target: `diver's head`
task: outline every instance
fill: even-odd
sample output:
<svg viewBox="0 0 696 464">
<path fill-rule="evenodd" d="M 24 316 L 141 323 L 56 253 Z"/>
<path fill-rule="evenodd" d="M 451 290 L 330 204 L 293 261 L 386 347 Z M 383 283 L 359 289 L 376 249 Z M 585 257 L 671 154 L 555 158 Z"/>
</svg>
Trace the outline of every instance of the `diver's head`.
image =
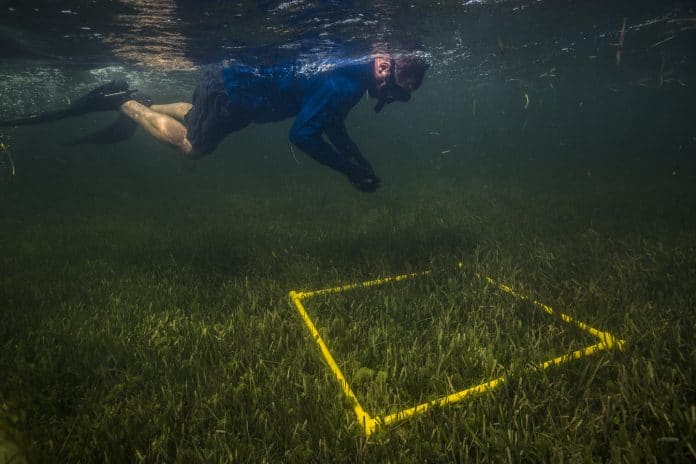
<svg viewBox="0 0 696 464">
<path fill-rule="evenodd" d="M 373 86 L 369 88 L 369 95 L 379 100 L 374 110 L 379 113 L 385 105 L 397 101 L 407 102 L 410 98 L 411 92 L 419 87 L 423 80 L 425 72 L 430 65 L 420 56 L 404 54 L 393 56 L 385 54 L 374 54 L 373 68 L 375 81 Z"/>
</svg>

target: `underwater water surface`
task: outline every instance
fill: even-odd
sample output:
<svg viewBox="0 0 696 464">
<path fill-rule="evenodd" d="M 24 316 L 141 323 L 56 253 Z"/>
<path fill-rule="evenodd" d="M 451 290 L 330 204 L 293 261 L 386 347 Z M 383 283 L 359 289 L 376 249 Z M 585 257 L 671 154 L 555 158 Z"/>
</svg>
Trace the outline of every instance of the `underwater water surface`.
<svg viewBox="0 0 696 464">
<path fill-rule="evenodd" d="M 292 119 L 250 126 L 227 137 L 209 156 L 190 161 L 139 129 L 127 140 L 109 144 L 80 143 L 81 138 L 110 124 L 117 115 L 108 110 L 36 125 L 0 127 L 0 462 L 301 462 L 691 462 L 696 459 L 696 59 L 696 3 L 692 1 L 386 1 L 0 0 L 0 121 L 63 108 L 100 84 L 121 78 L 158 103 L 188 102 L 205 68 L 226 58 L 263 65 L 292 57 L 319 64 L 336 57 L 367 58 L 376 49 L 415 50 L 431 64 L 409 103 L 394 102 L 375 115 L 374 101 L 363 97 L 346 117 L 346 129 L 383 181 L 376 193 L 363 192 L 289 143 Z M 345 396 L 287 297 L 290 290 L 312 290 L 427 269 L 435 271 L 427 279 L 402 287 L 381 287 L 319 300 L 307 308 L 363 405 L 376 413 L 396 411 L 504 374 L 509 379 L 497 390 L 363 436 Z M 607 351 L 541 372 L 529 367 L 586 345 L 584 336 L 488 289 L 479 277 L 489 276 L 626 341 L 624 351 Z"/>
</svg>

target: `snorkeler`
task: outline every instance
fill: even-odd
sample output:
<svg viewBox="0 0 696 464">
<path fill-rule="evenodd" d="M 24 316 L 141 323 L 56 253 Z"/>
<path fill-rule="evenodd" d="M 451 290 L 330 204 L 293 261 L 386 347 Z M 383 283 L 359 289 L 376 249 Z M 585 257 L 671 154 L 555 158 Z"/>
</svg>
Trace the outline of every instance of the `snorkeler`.
<svg viewBox="0 0 696 464">
<path fill-rule="evenodd" d="M 110 82 L 92 91 L 65 109 L 8 121 L 0 121 L 0 126 L 34 124 L 97 111 L 120 110 L 121 116 L 108 128 L 78 141 L 83 142 L 104 143 L 126 139 L 139 124 L 152 136 L 174 147 L 188 158 L 195 159 L 211 153 L 226 135 L 239 130 L 252 123 L 273 122 L 296 116 L 289 135 L 290 141 L 317 161 L 345 175 L 356 188 L 366 192 L 374 192 L 380 185 L 381 180 L 348 135 L 344 122 L 349 112 L 366 92 L 378 101 L 373 111 L 380 112 L 386 104 L 396 101 L 408 102 L 412 91 L 419 88 L 429 64 L 417 55 L 399 55 L 375 54 L 367 60 L 315 66 L 310 63 L 296 63 L 266 67 L 252 67 L 230 60 L 208 68 L 194 91 L 192 103 L 153 104 L 148 98 L 137 94 L 123 81 Z M 322 136 L 327 135 L 329 143 Z"/>
</svg>

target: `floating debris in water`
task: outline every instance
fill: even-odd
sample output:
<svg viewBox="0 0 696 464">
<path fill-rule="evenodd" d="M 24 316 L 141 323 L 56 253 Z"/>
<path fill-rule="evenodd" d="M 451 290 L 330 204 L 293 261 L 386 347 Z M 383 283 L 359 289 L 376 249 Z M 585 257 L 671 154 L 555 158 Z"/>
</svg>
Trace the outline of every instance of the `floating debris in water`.
<svg viewBox="0 0 696 464">
<path fill-rule="evenodd" d="M 672 40 L 677 36 L 673 35 L 669 37 L 668 37 L 665 39 L 657 42 L 649 46 L 651 47 L 648 48 L 654 48 L 656 47 Z"/>
<path fill-rule="evenodd" d="M 290 151 L 295 162 L 299 165 L 300 163 L 298 159 L 295 154 L 292 143 L 288 146 L 290 147 Z"/>
<path fill-rule="evenodd" d="M 622 48 L 624 43 L 626 27 L 627 18 L 625 17 L 624 17 L 622 26 L 619 37 L 619 41 L 617 45 L 616 43 L 617 48 L 616 53 L 616 62 L 617 66 L 620 65 Z"/>
<path fill-rule="evenodd" d="M 658 77 L 659 75 L 659 88 L 660 86 L 661 88 L 664 83 L 664 67 L 665 61 L 664 54 L 662 54 L 661 58 L 661 62 Z"/>
<path fill-rule="evenodd" d="M 0 153 L 6 153 L 10 163 L 11 171 L 11 175 L 14 176 L 16 175 L 16 171 L 14 162 L 9 149 L 9 146 L 5 144 L 6 143 L 0 141 Z"/>
</svg>

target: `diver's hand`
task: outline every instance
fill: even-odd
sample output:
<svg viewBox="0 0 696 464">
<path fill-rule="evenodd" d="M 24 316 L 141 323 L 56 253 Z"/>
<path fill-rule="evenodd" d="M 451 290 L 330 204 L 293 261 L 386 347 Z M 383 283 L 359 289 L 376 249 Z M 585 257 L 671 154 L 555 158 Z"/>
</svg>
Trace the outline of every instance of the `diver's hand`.
<svg viewBox="0 0 696 464">
<path fill-rule="evenodd" d="M 356 152 L 346 157 L 347 167 L 344 169 L 344 173 L 352 184 L 356 188 L 364 192 L 375 192 L 381 185 L 381 180 L 375 173 L 369 162 L 358 152 Z"/>
<path fill-rule="evenodd" d="M 351 166 L 346 173 L 347 177 L 354 187 L 361 191 L 371 193 L 376 191 L 381 185 L 381 179 L 375 175 L 373 171 L 362 166 Z"/>
<path fill-rule="evenodd" d="M 381 185 L 381 178 L 375 175 L 370 175 L 362 179 L 357 182 L 353 182 L 353 185 L 358 189 L 362 191 L 362 192 L 371 193 L 375 192 Z"/>
</svg>

